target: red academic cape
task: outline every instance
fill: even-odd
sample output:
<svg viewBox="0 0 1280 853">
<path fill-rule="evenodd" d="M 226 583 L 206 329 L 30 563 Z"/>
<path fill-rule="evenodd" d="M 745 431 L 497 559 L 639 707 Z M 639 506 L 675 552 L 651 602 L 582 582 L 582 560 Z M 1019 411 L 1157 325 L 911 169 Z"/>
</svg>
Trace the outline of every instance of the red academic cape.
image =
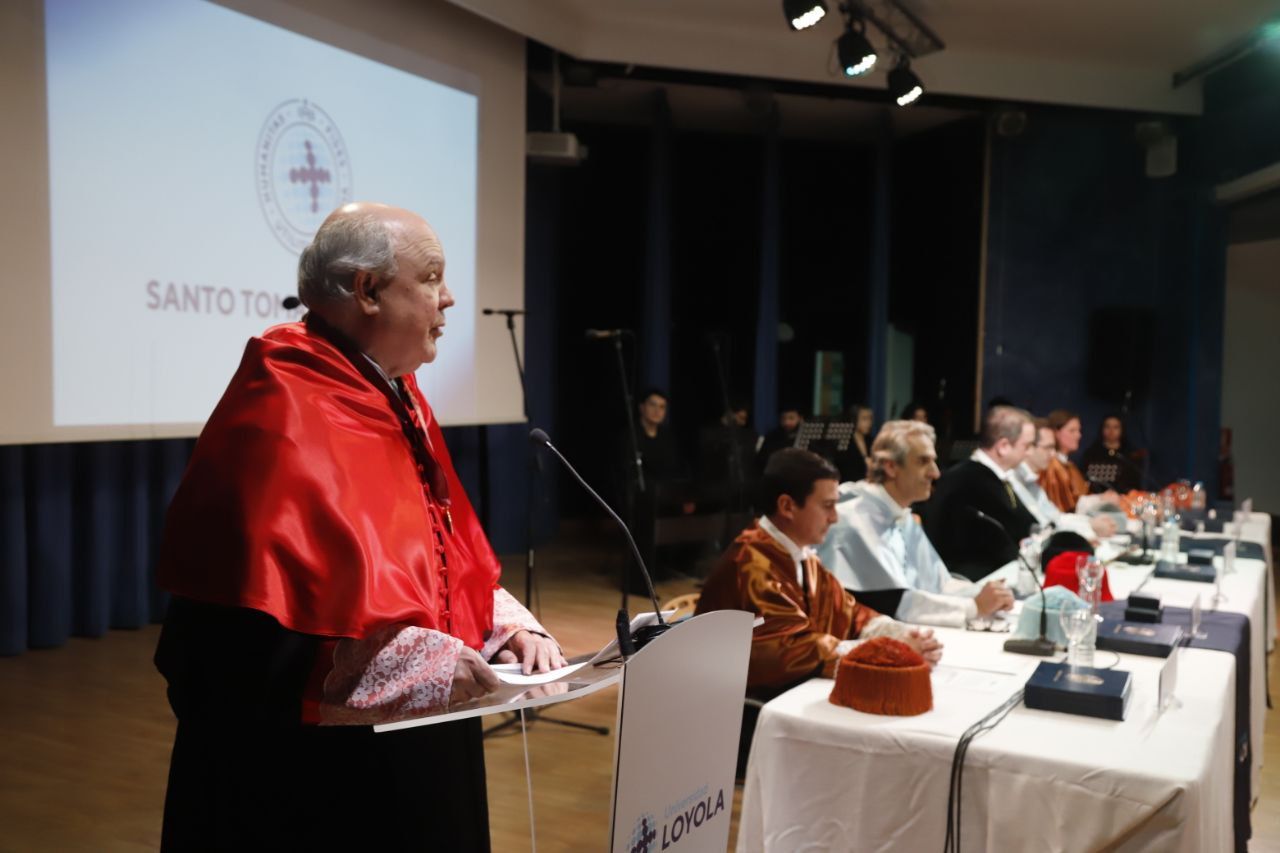
<svg viewBox="0 0 1280 853">
<path fill-rule="evenodd" d="M 410 374 L 402 380 L 417 409 L 408 408 L 368 360 L 312 314 L 303 322 L 280 325 L 249 341 L 242 362 L 202 433 L 168 512 L 159 558 L 158 581 L 165 590 L 192 600 L 262 610 L 290 630 L 314 636 L 362 638 L 388 623 L 443 630 L 478 650 L 492 627 L 493 594 L 501 569 L 453 468 L 439 425 Z"/>
</svg>

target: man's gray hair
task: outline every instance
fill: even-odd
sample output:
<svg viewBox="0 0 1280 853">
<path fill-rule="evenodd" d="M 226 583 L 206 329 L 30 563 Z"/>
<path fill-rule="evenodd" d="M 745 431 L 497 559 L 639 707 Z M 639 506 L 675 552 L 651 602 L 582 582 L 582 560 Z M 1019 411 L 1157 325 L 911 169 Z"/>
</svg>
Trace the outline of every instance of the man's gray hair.
<svg viewBox="0 0 1280 853">
<path fill-rule="evenodd" d="M 932 443 L 936 443 L 936 432 L 932 426 L 924 422 L 913 420 L 895 420 L 884 423 L 870 448 L 871 462 L 866 476 L 870 482 L 883 484 L 886 480 L 885 465 L 889 460 L 900 466 L 904 465 L 910 452 L 910 439 L 917 436 L 928 439 Z"/>
<path fill-rule="evenodd" d="M 322 225 L 311 243 L 300 254 L 298 268 L 298 294 L 303 303 L 312 308 L 321 303 L 342 301 L 352 298 L 355 275 L 361 271 L 370 273 L 380 280 L 394 277 L 398 271 L 391 232 L 384 221 L 369 212 L 334 216 Z"/>
<path fill-rule="evenodd" d="M 1002 438 L 1007 439 L 1012 443 L 1016 443 L 1022 434 L 1024 424 L 1033 423 L 1033 418 L 1026 410 L 1012 406 L 998 405 L 992 407 L 985 416 L 979 444 L 982 449 L 991 449 Z"/>
</svg>

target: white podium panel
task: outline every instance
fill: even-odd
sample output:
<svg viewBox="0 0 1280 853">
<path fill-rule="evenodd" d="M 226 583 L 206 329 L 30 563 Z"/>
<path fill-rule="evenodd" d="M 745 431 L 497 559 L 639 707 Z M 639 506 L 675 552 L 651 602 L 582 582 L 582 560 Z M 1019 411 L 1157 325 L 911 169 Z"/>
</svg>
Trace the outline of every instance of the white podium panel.
<svg viewBox="0 0 1280 853">
<path fill-rule="evenodd" d="M 617 730 L 611 849 L 615 853 L 695 853 L 702 850 L 723 853 L 727 846 L 734 789 L 734 775 L 754 616 L 743 611 L 716 611 L 682 622 L 646 646 L 626 663 L 621 682 Z"/>
</svg>

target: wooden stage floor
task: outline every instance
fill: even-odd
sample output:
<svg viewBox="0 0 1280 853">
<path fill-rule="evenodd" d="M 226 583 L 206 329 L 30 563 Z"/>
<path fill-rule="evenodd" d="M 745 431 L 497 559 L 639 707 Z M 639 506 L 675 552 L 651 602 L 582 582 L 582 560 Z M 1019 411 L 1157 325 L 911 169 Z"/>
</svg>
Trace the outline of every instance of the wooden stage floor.
<svg viewBox="0 0 1280 853">
<path fill-rule="evenodd" d="M 159 629 L 155 626 L 137 631 L 114 631 L 99 639 L 74 639 L 64 647 L 0 660 L 0 851 L 140 851 L 157 849 L 173 721 L 164 697 L 164 684 L 150 663 Z M 539 850 L 601 852 L 607 845 L 613 740 L 609 737 L 539 721 L 528 727 Z M 611 547 L 558 545 L 538 551 L 539 616 L 570 654 L 596 649 L 609 639 L 619 599 L 615 577 L 621 551 Z M 500 853 L 529 850 L 529 818 L 521 733 L 516 726 L 486 740 L 493 850 Z M 1253 818 L 1252 851 L 1280 851 L 1280 723 L 1275 713 L 1267 714 L 1263 787 Z M 611 689 L 555 708 L 552 717 L 613 727 L 617 690 Z M 523 555 L 504 559 L 504 585 L 523 599 Z M 695 588 L 688 579 L 660 582 L 659 597 L 663 600 Z M 1279 684 L 1275 655 L 1271 657 L 1272 683 Z M 639 611 L 642 599 L 631 597 L 631 611 Z M 736 830 L 740 791 L 732 811 Z"/>
</svg>

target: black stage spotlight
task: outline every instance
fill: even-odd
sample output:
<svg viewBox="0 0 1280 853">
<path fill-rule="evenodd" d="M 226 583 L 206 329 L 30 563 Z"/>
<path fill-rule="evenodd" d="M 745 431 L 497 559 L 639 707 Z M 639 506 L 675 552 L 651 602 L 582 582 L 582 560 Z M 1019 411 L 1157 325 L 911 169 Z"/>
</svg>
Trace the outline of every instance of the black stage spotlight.
<svg viewBox="0 0 1280 853">
<path fill-rule="evenodd" d="M 827 13 L 826 3 L 822 0 L 783 0 L 784 14 L 788 23 L 792 30 L 802 30 L 811 27 L 820 21 Z"/>
<path fill-rule="evenodd" d="M 855 27 L 854 21 L 850 21 L 846 26 L 846 30 L 836 42 L 837 54 L 842 72 L 851 77 L 864 75 L 872 70 L 877 60 L 876 50 L 865 35 L 865 23 Z"/>
<path fill-rule="evenodd" d="M 924 90 L 921 80 L 910 68 L 909 62 L 904 56 L 895 67 L 889 72 L 887 82 L 889 92 L 899 106 L 907 106 L 915 102 L 923 94 Z"/>
</svg>

